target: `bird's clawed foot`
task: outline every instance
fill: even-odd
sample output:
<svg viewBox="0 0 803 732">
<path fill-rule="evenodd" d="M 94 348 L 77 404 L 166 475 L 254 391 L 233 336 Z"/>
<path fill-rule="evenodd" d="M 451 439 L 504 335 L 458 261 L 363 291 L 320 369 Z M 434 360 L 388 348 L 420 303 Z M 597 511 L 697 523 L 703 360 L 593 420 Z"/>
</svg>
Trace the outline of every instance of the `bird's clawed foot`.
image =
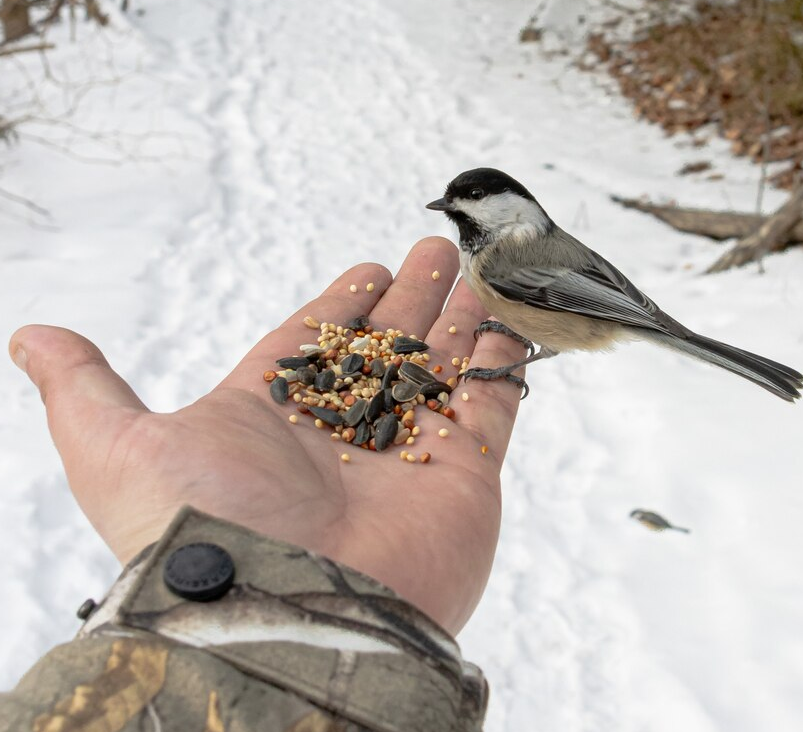
<svg viewBox="0 0 803 732">
<path fill-rule="evenodd" d="M 525 346 L 529 350 L 527 358 L 532 358 L 536 352 L 536 348 L 532 341 L 520 335 L 499 321 L 486 320 L 480 323 L 473 333 L 476 341 L 482 333 L 491 332 L 498 333 L 509 337 Z"/>
<path fill-rule="evenodd" d="M 467 381 L 474 378 L 488 381 L 503 378 L 524 390 L 521 399 L 526 398 L 530 390 L 525 380 L 521 377 L 515 375 L 511 372 L 520 366 L 516 364 L 512 366 L 492 369 L 486 368 L 472 368 L 468 370 L 463 374 L 463 378 Z"/>
<path fill-rule="evenodd" d="M 510 365 L 493 369 L 476 367 L 468 370 L 462 375 L 466 382 L 472 378 L 489 381 L 503 378 L 524 390 L 521 399 L 527 398 L 530 390 L 523 377 L 516 376 L 513 372 L 519 368 L 537 360 L 553 357 L 557 355 L 557 351 L 551 350 L 543 346 L 536 352 L 533 343 L 496 321 L 485 321 L 476 329 L 475 334 L 490 331 L 505 334 L 528 346 L 531 352 L 526 358 Z"/>
</svg>

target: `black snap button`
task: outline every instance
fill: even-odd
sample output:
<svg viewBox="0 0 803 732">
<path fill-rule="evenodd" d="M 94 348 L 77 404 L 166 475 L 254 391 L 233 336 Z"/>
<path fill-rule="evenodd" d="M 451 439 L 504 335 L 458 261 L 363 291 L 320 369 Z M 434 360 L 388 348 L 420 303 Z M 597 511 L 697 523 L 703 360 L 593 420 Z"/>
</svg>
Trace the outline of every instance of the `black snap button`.
<svg viewBox="0 0 803 732">
<path fill-rule="evenodd" d="M 166 586 L 175 594 L 186 599 L 200 602 L 216 600 L 224 595 L 229 590 L 233 583 L 235 571 L 233 560 L 226 550 L 216 544 L 200 542 L 186 545 L 177 549 L 168 557 L 164 568 L 163 577 Z"/>
<path fill-rule="evenodd" d="M 90 616 L 97 606 L 97 603 L 91 598 L 87 598 L 78 609 L 76 613 L 77 617 L 82 620 L 86 620 Z"/>
</svg>

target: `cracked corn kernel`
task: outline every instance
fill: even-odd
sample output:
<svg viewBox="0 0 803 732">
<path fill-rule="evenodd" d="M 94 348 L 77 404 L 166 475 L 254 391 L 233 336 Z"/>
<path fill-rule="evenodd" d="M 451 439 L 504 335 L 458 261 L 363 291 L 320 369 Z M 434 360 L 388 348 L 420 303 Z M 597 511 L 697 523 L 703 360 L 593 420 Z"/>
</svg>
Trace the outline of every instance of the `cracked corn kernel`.
<svg viewBox="0 0 803 732">
<path fill-rule="evenodd" d="M 469 399 L 469 394 L 466 392 L 465 391 L 462 395 L 462 400 L 464 401 L 468 401 Z"/>
<path fill-rule="evenodd" d="M 482 445 L 481 448 L 481 452 L 483 455 L 487 454 L 489 449 L 487 445 Z"/>
<path fill-rule="evenodd" d="M 313 329 L 318 329 L 321 324 L 313 317 L 308 315 L 303 318 L 303 324 L 307 327 Z"/>
</svg>

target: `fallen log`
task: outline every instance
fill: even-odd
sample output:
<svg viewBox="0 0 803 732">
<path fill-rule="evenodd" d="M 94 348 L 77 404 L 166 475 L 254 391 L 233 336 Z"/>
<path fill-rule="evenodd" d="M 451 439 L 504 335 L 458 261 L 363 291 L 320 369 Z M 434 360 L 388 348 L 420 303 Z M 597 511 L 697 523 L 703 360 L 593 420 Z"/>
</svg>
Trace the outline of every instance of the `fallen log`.
<svg viewBox="0 0 803 732">
<path fill-rule="evenodd" d="M 744 238 L 755 232 L 768 217 L 760 215 L 735 212 L 722 212 L 703 209 L 654 204 L 635 199 L 629 199 L 612 196 L 611 199 L 627 208 L 632 208 L 655 216 L 674 228 L 681 231 L 705 236 L 717 240 L 724 240 L 732 238 Z M 803 221 L 799 221 L 788 233 L 784 246 L 803 243 Z"/>
<path fill-rule="evenodd" d="M 705 272 L 710 273 L 720 272 L 735 266 L 740 266 L 749 262 L 759 260 L 767 253 L 783 249 L 788 241 L 790 232 L 803 218 L 803 186 L 799 186 L 791 195 L 789 199 L 776 212 L 766 219 L 755 232 L 742 239 L 710 266 Z"/>
</svg>

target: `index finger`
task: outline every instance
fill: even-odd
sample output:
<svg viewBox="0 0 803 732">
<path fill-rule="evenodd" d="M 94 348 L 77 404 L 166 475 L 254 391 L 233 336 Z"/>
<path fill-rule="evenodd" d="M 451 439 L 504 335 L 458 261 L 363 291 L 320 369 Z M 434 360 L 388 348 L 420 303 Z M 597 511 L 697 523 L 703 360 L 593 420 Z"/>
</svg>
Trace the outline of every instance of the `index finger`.
<svg viewBox="0 0 803 732">
<path fill-rule="evenodd" d="M 306 304 L 284 322 L 280 327 L 264 336 L 246 355 L 228 376 L 221 382 L 221 386 L 252 388 L 260 383 L 264 370 L 275 367 L 275 359 L 297 354 L 300 344 L 317 342 L 318 333 L 315 326 L 305 325 L 304 319 L 308 317 L 314 322 L 325 322 L 343 325 L 352 318 L 370 313 L 392 281 L 392 275 L 384 266 L 374 263 L 363 263 L 348 270 L 334 281 L 320 296 Z"/>
</svg>

